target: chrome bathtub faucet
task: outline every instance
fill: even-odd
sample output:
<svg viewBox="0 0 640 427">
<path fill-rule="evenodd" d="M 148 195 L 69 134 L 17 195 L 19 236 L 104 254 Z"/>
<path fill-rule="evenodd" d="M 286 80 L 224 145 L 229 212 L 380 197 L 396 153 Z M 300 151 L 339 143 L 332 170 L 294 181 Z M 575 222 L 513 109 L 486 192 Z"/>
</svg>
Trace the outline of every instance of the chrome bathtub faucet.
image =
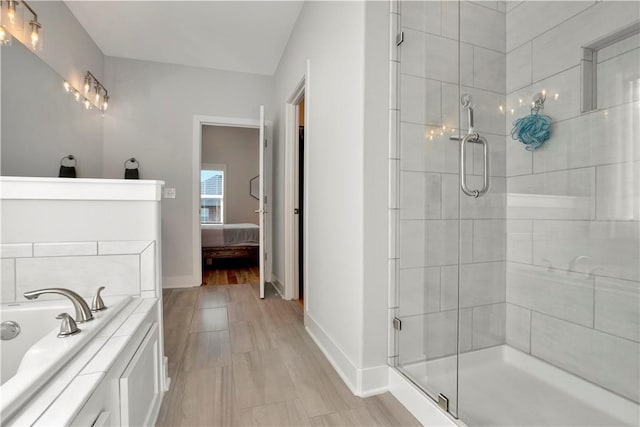
<svg viewBox="0 0 640 427">
<path fill-rule="evenodd" d="M 62 295 L 70 299 L 75 309 L 75 321 L 78 323 L 82 323 L 90 321 L 94 319 L 93 315 L 88 305 L 80 295 L 70 290 L 62 288 L 46 288 L 23 293 L 24 297 L 30 300 L 35 299 L 44 294 L 57 294 Z"/>
</svg>

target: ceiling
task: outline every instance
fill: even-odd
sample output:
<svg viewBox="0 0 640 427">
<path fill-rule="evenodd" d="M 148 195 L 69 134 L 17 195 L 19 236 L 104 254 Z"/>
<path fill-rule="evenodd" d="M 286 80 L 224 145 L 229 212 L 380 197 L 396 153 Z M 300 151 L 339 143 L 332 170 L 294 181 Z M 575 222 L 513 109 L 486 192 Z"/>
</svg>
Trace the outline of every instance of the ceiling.
<svg viewBox="0 0 640 427">
<path fill-rule="evenodd" d="M 67 0 L 66 4 L 105 55 L 120 57 L 268 75 L 274 74 L 294 25 L 302 7 L 302 1 L 75 1 Z"/>
</svg>

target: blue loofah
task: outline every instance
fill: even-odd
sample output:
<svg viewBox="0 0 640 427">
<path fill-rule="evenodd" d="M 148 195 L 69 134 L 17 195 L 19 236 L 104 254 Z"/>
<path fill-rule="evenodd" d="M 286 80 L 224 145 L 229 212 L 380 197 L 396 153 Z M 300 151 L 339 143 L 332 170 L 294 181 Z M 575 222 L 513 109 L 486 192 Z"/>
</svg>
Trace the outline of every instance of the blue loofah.
<svg viewBox="0 0 640 427">
<path fill-rule="evenodd" d="M 540 115 L 536 112 L 528 116 L 516 120 L 511 134 L 513 139 L 518 140 L 523 143 L 527 151 L 532 151 L 538 148 L 546 141 L 550 138 L 551 130 L 551 117 L 544 115 Z"/>
</svg>

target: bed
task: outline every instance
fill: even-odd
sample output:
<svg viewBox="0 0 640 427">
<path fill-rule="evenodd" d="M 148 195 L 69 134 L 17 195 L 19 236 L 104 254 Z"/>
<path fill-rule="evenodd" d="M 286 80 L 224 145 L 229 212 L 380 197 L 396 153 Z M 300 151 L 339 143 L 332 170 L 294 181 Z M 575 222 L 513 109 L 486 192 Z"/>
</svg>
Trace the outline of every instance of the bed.
<svg viewBox="0 0 640 427">
<path fill-rule="evenodd" d="M 246 223 L 242 224 L 201 224 L 201 239 L 203 266 L 210 266 L 214 265 L 214 260 L 231 259 L 241 259 L 252 260 L 257 263 L 259 250 L 259 226 L 251 223 Z"/>
</svg>

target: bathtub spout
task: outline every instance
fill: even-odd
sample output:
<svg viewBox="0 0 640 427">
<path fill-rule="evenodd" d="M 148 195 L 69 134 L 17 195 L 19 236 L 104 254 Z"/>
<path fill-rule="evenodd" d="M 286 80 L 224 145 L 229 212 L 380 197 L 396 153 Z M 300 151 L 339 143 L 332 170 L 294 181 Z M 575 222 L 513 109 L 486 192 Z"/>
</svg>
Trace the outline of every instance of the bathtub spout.
<svg viewBox="0 0 640 427">
<path fill-rule="evenodd" d="M 30 300 L 38 298 L 41 294 L 59 294 L 68 298 L 72 303 L 75 309 L 75 321 L 78 323 L 83 323 L 94 319 L 93 315 L 88 305 L 80 295 L 70 290 L 62 288 L 47 288 L 43 289 L 35 290 L 24 293 L 24 297 Z"/>
</svg>

